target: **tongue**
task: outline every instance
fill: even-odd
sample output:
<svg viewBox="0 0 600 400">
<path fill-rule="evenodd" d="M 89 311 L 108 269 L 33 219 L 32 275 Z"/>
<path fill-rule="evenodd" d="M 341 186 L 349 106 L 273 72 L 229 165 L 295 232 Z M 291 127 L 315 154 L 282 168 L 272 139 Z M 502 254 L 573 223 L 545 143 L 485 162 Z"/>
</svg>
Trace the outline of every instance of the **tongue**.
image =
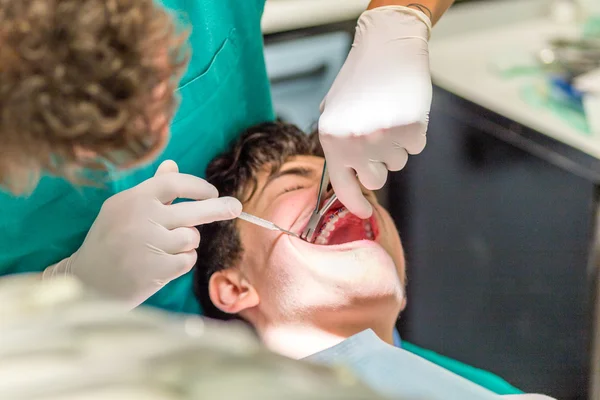
<svg viewBox="0 0 600 400">
<path fill-rule="evenodd" d="M 327 240 L 327 245 L 334 245 L 347 243 L 355 241 L 367 239 L 366 233 L 364 227 L 364 222 L 360 219 L 352 215 L 342 219 L 336 223 Z"/>
</svg>

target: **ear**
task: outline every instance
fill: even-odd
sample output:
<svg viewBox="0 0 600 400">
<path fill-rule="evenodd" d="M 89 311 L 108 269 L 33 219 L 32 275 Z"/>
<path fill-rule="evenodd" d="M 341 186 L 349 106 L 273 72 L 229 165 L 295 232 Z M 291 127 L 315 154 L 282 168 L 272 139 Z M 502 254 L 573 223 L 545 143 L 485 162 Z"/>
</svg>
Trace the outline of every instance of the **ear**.
<svg viewBox="0 0 600 400">
<path fill-rule="evenodd" d="M 257 306 L 260 301 L 258 294 L 254 288 L 237 268 L 230 268 L 225 270 L 214 273 L 209 280 L 209 295 L 212 302 L 217 308 L 226 313 L 233 314 L 237 314 L 243 311 Z"/>
</svg>

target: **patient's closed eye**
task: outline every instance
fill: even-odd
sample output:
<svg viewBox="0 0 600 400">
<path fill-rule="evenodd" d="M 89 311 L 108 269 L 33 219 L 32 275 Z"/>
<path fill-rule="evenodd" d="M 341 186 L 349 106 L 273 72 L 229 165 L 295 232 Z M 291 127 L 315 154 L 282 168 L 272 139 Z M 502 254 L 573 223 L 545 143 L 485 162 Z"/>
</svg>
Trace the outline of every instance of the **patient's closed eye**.
<svg viewBox="0 0 600 400">
<path fill-rule="evenodd" d="M 286 193 L 305 188 L 305 186 L 301 185 L 298 185 L 290 187 L 284 189 L 282 193 Z"/>
</svg>

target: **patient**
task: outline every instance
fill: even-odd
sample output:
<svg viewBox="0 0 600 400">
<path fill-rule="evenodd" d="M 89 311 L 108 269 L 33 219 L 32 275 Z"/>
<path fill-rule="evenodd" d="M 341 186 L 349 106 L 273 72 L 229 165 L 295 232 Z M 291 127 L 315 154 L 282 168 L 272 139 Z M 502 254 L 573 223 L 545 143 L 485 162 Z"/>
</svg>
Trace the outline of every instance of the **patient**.
<svg viewBox="0 0 600 400">
<path fill-rule="evenodd" d="M 374 215 L 365 222 L 350 214 L 339 202 L 331 208 L 317 232 L 315 245 L 284 234 L 267 230 L 240 220 L 203 226 L 201 230 L 202 239 L 198 251 L 199 267 L 196 271 L 196 294 L 207 316 L 222 319 L 238 316 L 251 324 L 268 347 L 287 356 L 301 358 L 337 344 L 344 339 L 370 328 L 384 341 L 392 344 L 396 320 L 404 305 L 405 264 L 403 251 L 398 233 L 390 216 L 378 203 L 373 193 L 365 190 L 365 196 L 374 205 Z M 306 226 L 314 208 L 324 160 L 317 136 L 308 136 L 293 126 L 280 123 L 268 123 L 248 130 L 229 152 L 212 161 L 207 170 L 207 180 L 217 187 L 221 195 L 232 195 L 242 200 L 246 212 L 267 219 L 284 228 L 300 234 Z"/>
<path fill-rule="evenodd" d="M 350 213 L 338 202 L 326 214 L 313 243 L 278 232 L 269 231 L 241 220 L 219 222 L 202 226 L 194 282 L 196 295 L 206 316 L 219 319 L 241 319 L 249 323 L 269 349 L 293 358 L 308 358 L 313 362 L 346 364 L 368 383 L 385 394 L 407 398 L 481 399 L 496 398 L 494 394 L 427 361 L 395 347 L 395 323 L 405 304 L 405 261 L 399 234 L 389 214 L 378 203 L 373 193 L 363 189 L 364 194 L 375 210 L 370 220 L 361 220 Z M 293 126 L 280 123 L 267 123 L 247 130 L 228 152 L 213 160 L 207 168 L 207 180 L 216 186 L 221 196 L 235 196 L 241 200 L 246 212 L 271 221 L 283 228 L 299 234 L 304 230 L 314 208 L 324 160 L 317 136 L 308 136 Z M 330 188 L 323 202 L 333 194 Z"/>
</svg>

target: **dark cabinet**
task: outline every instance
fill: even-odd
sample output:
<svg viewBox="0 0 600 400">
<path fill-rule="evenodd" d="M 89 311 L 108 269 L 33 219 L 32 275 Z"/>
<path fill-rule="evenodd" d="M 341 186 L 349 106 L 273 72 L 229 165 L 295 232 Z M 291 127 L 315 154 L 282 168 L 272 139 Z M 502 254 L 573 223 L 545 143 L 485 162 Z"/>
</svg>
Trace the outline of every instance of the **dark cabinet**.
<svg viewBox="0 0 600 400">
<path fill-rule="evenodd" d="M 411 157 L 404 171 L 392 175 L 389 187 L 389 206 L 401 234 L 407 257 L 408 285 L 408 306 L 399 323 L 403 338 L 466 363 L 494 372 L 526 392 L 542 392 L 561 399 L 586 399 L 589 383 L 594 283 L 597 272 L 594 263 L 593 242 L 596 230 L 597 186 L 600 168 L 596 160 L 436 87 L 426 150 L 419 156 Z"/>
</svg>

